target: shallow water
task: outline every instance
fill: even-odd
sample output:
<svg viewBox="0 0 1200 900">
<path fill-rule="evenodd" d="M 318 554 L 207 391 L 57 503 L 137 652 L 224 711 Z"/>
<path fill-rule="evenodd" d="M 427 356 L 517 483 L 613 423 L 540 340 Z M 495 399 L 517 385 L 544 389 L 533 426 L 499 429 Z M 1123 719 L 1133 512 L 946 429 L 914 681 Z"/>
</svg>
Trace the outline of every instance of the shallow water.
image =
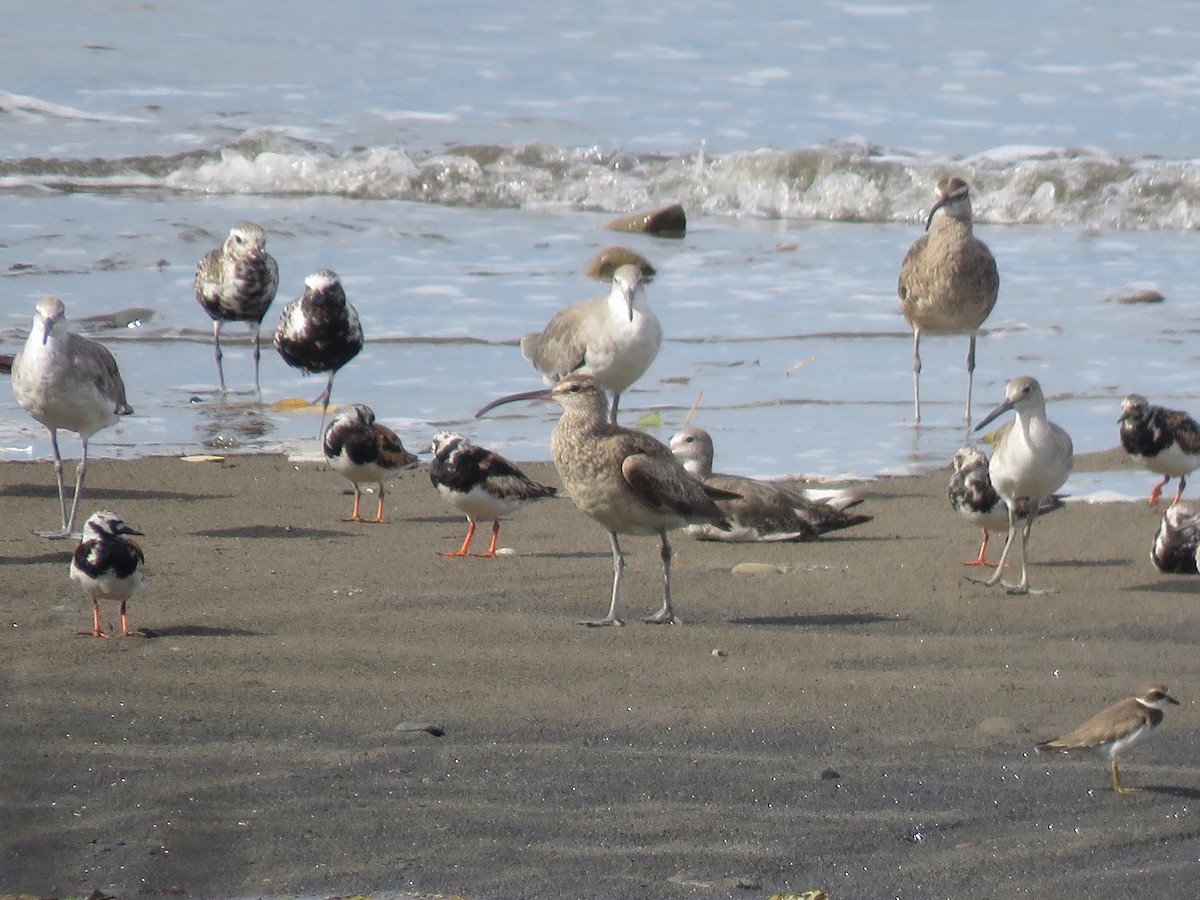
<svg viewBox="0 0 1200 900">
<path fill-rule="evenodd" d="M 787 4 L 765 4 L 756 18 L 725 4 L 608 7 L 583 21 L 557 7 L 402 13 L 362 3 L 298 6 L 295 20 L 279 21 L 262 7 L 236 8 L 243 30 L 225 29 L 233 4 L 97 10 L 80 3 L 51 22 L 15 11 L 11 78 L 0 96 L 0 187 L 6 202 L 0 353 L 18 349 L 39 295 L 62 295 L 77 329 L 93 315 L 138 309 L 133 327 L 95 332 L 117 352 L 137 415 L 95 437 L 93 451 L 105 455 L 273 450 L 315 454 L 316 415 L 275 410 L 277 400 L 317 395 L 324 379 L 305 379 L 265 351 L 263 406 L 244 393 L 216 396 L 210 325 L 191 295 L 194 263 L 241 218 L 262 223 L 281 268 L 281 292 L 266 321 L 266 336 L 313 268 L 335 268 L 363 319 L 368 348 L 336 377 L 334 403 L 366 402 L 414 448 L 448 425 L 518 458 L 545 458 L 554 409 L 512 406 L 476 422 L 470 414 L 490 398 L 540 383 L 517 349 L 519 335 L 542 326 L 561 306 L 605 291 L 580 271 L 602 246 L 628 243 L 660 268 L 647 292 L 668 337 L 658 361 L 622 404 L 626 422 L 656 410 L 666 439 L 702 394 L 693 421 L 715 432 L 719 468 L 758 475 L 862 476 L 945 464 L 964 440 L 965 338 L 929 338 L 923 343 L 925 423 L 911 425 L 911 337 L 897 309 L 895 275 L 944 171 L 971 179 L 979 233 L 999 260 L 1002 295 L 979 343 L 975 418 L 1000 399 L 1005 378 L 1036 374 L 1080 452 L 1114 447 L 1119 397 L 1133 390 L 1170 405 L 1200 409 L 1195 382 L 1200 186 L 1192 159 L 1200 81 L 1192 50 L 1198 26 L 1181 4 L 1153 3 L 1132 10 L 1019 4 L 1015 19 L 1040 22 L 1035 36 L 1011 27 L 1013 11 L 829 3 L 798 13 Z M 681 241 L 615 234 L 603 228 L 616 215 L 677 200 L 689 211 L 689 234 Z M 0 445 L 6 458 L 45 457 L 49 440 L 0 390 Z M 236 388 L 251 384 L 247 329 L 225 328 L 227 380 Z M 1150 286 L 1166 302 L 1131 306 L 1111 300 Z M 34 64 L 52 52 L 61 66 Z M 1126 492 L 1125 481 L 1094 486 Z"/>
</svg>

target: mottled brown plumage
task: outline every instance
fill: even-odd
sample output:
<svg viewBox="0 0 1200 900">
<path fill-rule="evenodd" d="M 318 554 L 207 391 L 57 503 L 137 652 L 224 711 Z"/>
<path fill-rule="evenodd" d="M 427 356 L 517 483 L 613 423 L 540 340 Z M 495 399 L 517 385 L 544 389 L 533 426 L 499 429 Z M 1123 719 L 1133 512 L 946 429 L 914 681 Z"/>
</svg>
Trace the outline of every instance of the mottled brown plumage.
<svg viewBox="0 0 1200 900">
<path fill-rule="evenodd" d="M 939 196 L 929 214 L 926 224 L 927 232 L 912 245 L 902 263 L 898 284 L 901 309 L 914 334 L 913 355 L 914 411 L 916 421 L 920 423 L 920 342 L 922 334 L 966 334 L 969 338 L 967 362 L 967 400 L 964 419 L 970 421 L 977 332 L 996 304 L 999 286 L 999 274 L 994 257 L 985 244 L 973 235 L 972 213 L 968 184 L 960 178 L 952 177 L 939 183 Z"/>
<path fill-rule="evenodd" d="M 382 523 L 385 491 L 385 481 L 399 474 L 402 470 L 415 467 L 418 461 L 417 457 L 405 449 L 400 438 L 390 429 L 376 422 L 373 410 L 364 404 L 353 404 L 335 415 L 323 437 L 323 452 L 330 465 L 354 484 L 354 502 L 351 516 L 342 521 Z M 360 515 L 361 486 L 362 482 L 378 484 L 377 516 L 372 520 L 364 520 Z"/>
<path fill-rule="evenodd" d="M 1186 477 L 1200 466 L 1200 425 L 1187 412 L 1150 404 L 1141 394 L 1130 394 L 1123 399 L 1121 410 L 1119 435 L 1123 449 L 1150 471 L 1164 476 L 1152 489 L 1148 499 L 1149 505 L 1157 505 L 1162 490 L 1172 477 L 1179 477 L 1179 485 L 1172 503 L 1178 504 L 1186 487 Z"/>
</svg>

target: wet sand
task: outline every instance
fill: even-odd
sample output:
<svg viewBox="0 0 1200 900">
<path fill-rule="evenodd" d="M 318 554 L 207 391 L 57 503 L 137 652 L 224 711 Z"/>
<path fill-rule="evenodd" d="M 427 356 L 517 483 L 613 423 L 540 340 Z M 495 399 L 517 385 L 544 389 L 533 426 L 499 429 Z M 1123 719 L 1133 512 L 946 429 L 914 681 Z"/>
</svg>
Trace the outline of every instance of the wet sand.
<svg viewBox="0 0 1200 900">
<path fill-rule="evenodd" d="M 148 586 L 130 603 L 131 623 L 156 635 L 105 640 L 76 636 L 91 624 L 88 602 L 66 576 L 71 546 L 30 534 L 58 521 L 49 463 L 0 463 L 3 726 L 0 730 L 0 885 L 7 893 L 226 896 L 436 893 L 480 897 L 758 897 L 822 887 L 836 900 L 858 897 L 1189 896 L 1200 846 L 1193 814 L 1200 797 L 1196 700 L 1200 693 L 1196 619 L 1200 577 L 1160 576 L 1147 558 L 1157 516 L 1142 503 L 1071 504 L 1035 528 L 1033 583 L 1058 593 L 1019 598 L 968 581 L 979 534 L 947 507 L 945 473 L 866 484 L 868 524 L 805 545 L 703 545 L 677 532 L 676 601 L 683 624 L 658 628 L 637 621 L 660 603 L 660 567 L 654 540 L 627 538 L 626 628 L 587 630 L 574 622 L 605 612 L 612 571 L 606 535 L 564 499 L 543 502 L 503 525 L 500 542 L 518 555 L 494 560 L 439 558 L 462 541 L 465 525 L 418 470 L 393 483 L 385 525 L 348 524 L 348 483 L 323 466 L 254 455 L 201 464 L 166 458 L 92 462 L 85 510 L 111 507 L 144 532 Z M 1115 796 L 1104 759 L 1034 756 L 1033 743 L 1068 729 L 1151 678 L 1166 681 L 1180 700 L 1156 738 L 1129 754 L 1121 775 L 1140 792 Z M 740 561 L 784 566 L 771 574 L 731 575 Z M 553 467 L 536 463 L 528 473 L 556 484 Z M 1126 465 L 1112 453 L 1091 465 Z"/>
</svg>

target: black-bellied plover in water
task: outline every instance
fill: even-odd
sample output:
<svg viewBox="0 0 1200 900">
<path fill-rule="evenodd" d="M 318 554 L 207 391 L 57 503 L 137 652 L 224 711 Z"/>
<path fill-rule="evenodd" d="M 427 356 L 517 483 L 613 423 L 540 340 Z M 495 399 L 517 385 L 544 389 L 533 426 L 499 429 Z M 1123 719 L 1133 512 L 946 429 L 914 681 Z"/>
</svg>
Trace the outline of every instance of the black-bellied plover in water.
<svg viewBox="0 0 1200 900">
<path fill-rule="evenodd" d="M 901 309 L 913 332 L 913 377 L 915 422 L 921 422 L 920 383 L 921 362 L 920 343 L 923 334 L 966 334 L 969 339 L 967 362 L 967 395 L 964 419 L 970 423 L 977 334 L 996 303 L 999 286 L 999 275 L 994 257 L 985 244 L 973 235 L 972 211 L 968 184 L 960 178 L 952 177 L 939 183 L 939 195 L 927 218 L 926 233 L 912 245 L 902 263 L 898 284 Z"/>
<path fill-rule="evenodd" d="M 620 593 L 625 561 L 617 535 L 659 536 L 664 579 L 663 605 L 658 612 L 642 620 L 656 625 L 675 622 L 671 593 L 671 548 L 667 533 L 694 523 L 710 523 L 727 529 L 730 525 L 715 499 L 738 499 L 736 494 L 709 487 L 686 471 L 667 446 L 644 432 L 619 426 L 610 420 L 607 398 L 600 382 L 588 374 L 567 375 L 551 389 L 510 395 L 484 407 L 477 416 L 501 403 L 534 399 L 555 399 L 562 407 L 562 414 L 551 438 L 552 455 L 563 485 L 575 504 L 609 533 L 615 574 L 609 611 L 603 619 L 580 622 L 590 626 L 620 625 Z"/>
<path fill-rule="evenodd" d="M 963 563 L 968 566 L 991 566 L 986 557 L 990 532 L 1006 531 L 1009 524 L 1008 507 L 993 486 L 990 478 L 988 457 L 978 446 L 965 446 L 956 452 L 952 465 L 953 470 L 948 486 L 948 496 L 952 507 L 969 522 L 981 529 L 982 539 L 977 558 Z M 1039 516 L 1065 506 L 1061 496 L 1056 494 L 1045 499 L 1040 505 Z"/>
<path fill-rule="evenodd" d="M 83 524 L 82 537 L 73 554 L 69 569 L 70 578 L 84 589 L 92 600 L 93 612 L 93 630 L 81 634 L 97 637 L 109 637 L 101 626 L 99 600 L 120 601 L 121 636 L 147 636 L 145 631 L 133 631 L 129 630 L 126 603 L 143 585 L 144 554 L 140 547 L 126 536 L 143 534 L 128 526 L 119 515 L 104 509 L 92 514 Z"/>
<path fill-rule="evenodd" d="M 1200 551 L 1200 516 L 1194 515 L 1188 507 L 1182 504 L 1171 504 L 1163 514 L 1153 540 L 1151 551 L 1151 559 L 1157 569 L 1165 574 L 1198 574 L 1198 561 L 1197 556 Z"/>
<path fill-rule="evenodd" d="M 334 378 L 337 372 L 360 352 L 365 341 L 357 312 L 347 299 L 338 275 L 329 269 L 319 269 L 306 276 L 304 295 L 286 304 L 274 336 L 274 346 L 286 363 L 306 374 L 328 372 L 326 387 L 311 403 L 323 405 L 318 437 L 323 434 Z"/>
<path fill-rule="evenodd" d="M 41 533 L 46 537 L 65 538 L 73 536 L 87 470 L 89 440 L 97 432 L 116 423 L 119 416 L 132 414 L 133 410 L 126 401 L 125 387 L 113 354 L 101 343 L 68 331 L 64 304 L 59 297 L 48 297 L 38 301 L 31 331 L 22 350 L 13 361 L 12 382 L 18 404 L 49 430 L 61 511 L 61 530 Z M 61 428 L 79 433 L 82 447 L 73 500 L 68 514 L 63 481 L 63 463 L 56 435 Z"/>
<path fill-rule="evenodd" d="M 491 450 L 476 445 L 459 433 L 444 430 L 435 435 L 430 446 L 433 456 L 429 469 L 430 480 L 440 494 L 466 516 L 469 524 L 466 536 L 459 550 L 440 552 L 443 557 L 467 557 L 475 533 L 477 519 L 491 520 L 492 524 L 491 540 L 488 551 L 477 555 L 483 558 L 495 558 L 501 519 L 516 513 L 529 502 L 555 496 L 556 488 L 536 482 L 502 456 Z"/>
<path fill-rule="evenodd" d="M 1125 699 L 1105 709 L 1068 734 L 1035 745 L 1039 752 L 1087 750 L 1101 753 L 1109 758 L 1114 792 L 1127 793 L 1135 789 L 1125 787 L 1121 782 L 1118 767 L 1118 756 L 1153 733 L 1162 722 L 1166 706 L 1180 703 L 1170 693 L 1166 685 L 1159 683 L 1149 683 L 1140 688 L 1136 695 Z"/>
<path fill-rule="evenodd" d="M 990 586 L 999 583 L 1018 529 L 1021 533 L 1022 550 L 1021 579 L 1017 585 L 1006 585 L 1011 593 L 1030 593 L 1028 574 L 1028 550 L 1030 533 L 1044 501 L 1065 484 L 1073 467 L 1073 445 L 1069 434 L 1061 427 L 1047 418 L 1043 391 L 1038 381 L 1027 375 L 1010 380 L 1006 385 L 1005 398 L 975 427 L 978 431 L 1009 410 L 1015 411 L 1015 419 L 1000 427 L 989 465 L 989 473 L 993 485 L 1008 508 L 1009 525 L 1006 543 L 994 575 L 984 583 Z"/>
<path fill-rule="evenodd" d="M 572 372 L 594 376 L 612 395 L 611 418 L 615 423 L 621 394 L 644 374 L 657 356 L 662 342 L 662 329 L 645 296 L 643 272 L 637 266 L 627 264 L 615 269 L 610 294 L 571 305 L 557 313 L 542 331 L 526 335 L 521 341 L 521 352 L 543 376 L 547 384 L 552 386 Z"/>
<path fill-rule="evenodd" d="M 252 331 L 255 394 L 260 397 L 260 341 L 261 323 L 277 292 L 279 278 L 277 262 L 266 249 L 266 239 L 262 227 L 252 223 L 241 223 L 234 226 L 221 247 L 210 250 L 200 261 L 195 272 L 194 284 L 196 299 L 213 321 L 214 351 L 220 391 L 226 391 L 221 344 L 221 330 L 225 322 L 240 321 L 248 323 Z"/>
<path fill-rule="evenodd" d="M 670 449 L 688 471 L 707 485 L 739 495 L 739 499 L 717 500 L 732 527 L 724 530 L 707 523 L 689 525 L 686 530 L 696 539 L 732 542 L 798 542 L 814 540 L 824 533 L 870 522 L 872 516 L 846 512 L 848 508 L 862 502 L 851 491 L 828 492 L 825 499 L 813 500 L 803 492 L 783 485 L 742 476 L 713 473 L 714 449 L 711 434 L 699 427 L 687 427 L 672 435 Z"/>
<path fill-rule="evenodd" d="M 1149 505 L 1156 505 L 1160 499 L 1162 490 L 1173 476 L 1180 480 L 1172 504 L 1179 503 L 1185 488 L 1187 476 L 1200 467 L 1200 425 L 1188 413 L 1151 404 L 1141 394 L 1129 394 L 1122 401 L 1119 434 L 1121 443 L 1126 452 L 1150 471 L 1163 477 L 1153 488 L 1148 499 Z"/>
<path fill-rule="evenodd" d="M 414 468 L 418 462 L 417 456 L 406 450 L 396 432 L 376 422 L 374 410 L 364 404 L 353 404 L 341 410 L 333 417 L 323 439 L 324 456 L 331 467 L 354 484 L 354 501 L 351 516 L 342 521 L 356 522 L 383 523 L 385 483 L 405 469 Z M 378 484 L 377 512 L 374 519 L 363 519 L 360 513 L 361 483 Z"/>
</svg>

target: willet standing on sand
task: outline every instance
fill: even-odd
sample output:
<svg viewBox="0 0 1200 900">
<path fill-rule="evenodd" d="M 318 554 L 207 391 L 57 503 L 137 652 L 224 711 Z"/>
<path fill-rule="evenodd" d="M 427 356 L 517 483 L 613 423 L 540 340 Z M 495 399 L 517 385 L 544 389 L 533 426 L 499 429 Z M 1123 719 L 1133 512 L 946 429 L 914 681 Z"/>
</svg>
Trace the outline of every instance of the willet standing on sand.
<svg viewBox="0 0 1200 900">
<path fill-rule="evenodd" d="M 920 423 L 920 342 L 922 334 L 967 334 L 969 338 L 967 361 L 967 396 L 964 419 L 970 423 L 977 336 L 980 327 L 992 311 L 998 297 L 999 277 L 995 259 L 985 244 L 973 235 L 972 211 L 968 184 L 960 178 L 952 177 L 939 183 L 939 196 L 927 216 L 926 233 L 912 245 L 902 263 L 898 284 L 902 312 L 913 331 L 913 376 L 915 421 Z"/>
<path fill-rule="evenodd" d="M 47 297 L 38 302 L 31 331 L 22 350 L 13 360 L 12 381 L 18 404 L 49 430 L 61 511 L 61 531 L 40 533 L 47 537 L 66 538 L 73 535 L 87 469 L 89 440 L 98 431 L 116 423 L 119 416 L 134 413 L 126 401 L 125 387 L 113 354 L 101 343 L 68 331 L 64 303 L 57 297 Z M 82 447 L 76 478 L 74 497 L 68 515 L 63 482 L 63 463 L 57 440 L 58 429 L 74 431 L 80 435 Z"/>
<path fill-rule="evenodd" d="M 328 372 L 326 387 L 311 403 L 322 403 L 322 416 L 318 436 L 322 436 L 335 374 L 362 350 L 364 338 L 358 314 L 347 299 L 339 277 L 330 269 L 319 269 L 306 276 L 304 295 L 286 304 L 274 336 L 274 346 L 286 363 L 306 374 L 314 372 Z"/>
<path fill-rule="evenodd" d="M 725 514 L 732 527 L 726 531 L 707 523 L 687 525 L 687 532 L 697 539 L 730 542 L 800 542 L 813 540 L 827 532 L 847 528 L 870 521 L 871 516 L 845 512 L 862 500 L 849 491 L 830 492 L 824 500 L 813 500 L 801 491 L 782 485 L 741 476 L 713 473 L 714 448 L 711 434 L 699 427 L 685 427 L 670 439 L 670 449 L 688 471 L 707 485 L 739 495 L 739 499 L 719 500 L 717 504 Z"/>
<path fill-rule="evenodd" d="M 550 440 L 553 458 L 565 488 L 577 506 L 608 531 L 613 555 L 614 576 L 610 610 L 603 619 L 579 623 L 591 626 L 620 625 L 620 591 L 625 562 L 617 535 L 659 535 L 664 579 L 663 608 L 643 621 L 654 624 L 675 622 L 671 593 L 671 549 L 667 532 L 694 523 L 708 522 L 728 529 L 729 523 L 713 499 L 736 499 L 737 495 L 706 486 L 683 468 L 666 445 L 647 434 L 611 423 L 603 386 L 591 375 L 574 374 L 566 377 L 551 389 L 511 395 L 488 404 L 475 415 L 481 415 L 498 405 L 519 400 L 555 399 L 564 410 Z"/>
<path fill-rule="evenodd" d="M 662 329 L 645 296 L 643 273 L 636 265 L 625 264 L 614 272 L 611 291 L 607 296 L 595 298 L 569 306 L 555 315 L 542 331 L 526 335 L 521 342 L 522 353 L 543 376 L 547 384 L 552 386 L 572 372 L 591 375 L 613 394 L 611 421 L 616 421 L 620 395 L 645 373 L 658 354 L 662 341 Z"/>
<path fill-rule="evenodd" d="M 1028 375 L 1011 379 L 1006 385 L 1005 398 L 975 427 L 978 431 L 1009 410 L 1015 411 L 1015 419 L 1000 428 L 989 466 L 989 474 L 994 487 L 1007 506 L 1009 523 L 1007 539 L 994 575 L 984 583 L 990 586 L 999 583 L 1019 526 L 1022 537 L 1021 581 L 1015 586 L 1006 585 L 1012 594 L 1032 593 L 1028 579 L 1028 549 L 1030 533 L 1044 501 L 1065 483 L 1073 467 L 1073 444 L 1068 432 L 1047 418 L 1043 391 L 1038 381 Z"/>
<path fill-rule="evenodd" d="M 222 325 L 228 321 L 245 321 L 252 328 L 255 394 L 260 396 L 260 334 L 262 321 L 276 294 L 279 279 L 277 261 L 267 252 L 265 234 L 260 226 L 250 223 L 239 223 L 232 228 L 222 247 L 212 249 L 202 258 L 196 270 L 194 281 L 196 299 L 213 321 L 214 351 L 220 390 L 225 393 L 226 387 L 223 372 L 223 356 L 220 340 Z"/>
</svg>

